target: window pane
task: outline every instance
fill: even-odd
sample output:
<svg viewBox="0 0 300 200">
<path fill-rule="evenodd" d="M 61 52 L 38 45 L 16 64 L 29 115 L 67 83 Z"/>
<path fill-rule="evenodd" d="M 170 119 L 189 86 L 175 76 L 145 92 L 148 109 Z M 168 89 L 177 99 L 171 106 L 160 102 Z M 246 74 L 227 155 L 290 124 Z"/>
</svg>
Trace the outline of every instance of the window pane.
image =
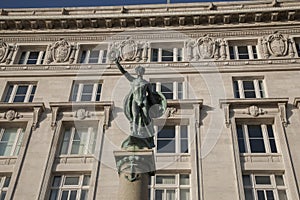
<svg viewBox="0 0 300 200">
<path fill-rule="evenodd" d="M 21 86 L 18 86 L 18 89 L 17 89 L 15 97 L 13 102 L 24 102 L 28 88 L 28 86 L 24 86 L 25 85 Z"/>
<path fill-rule="evenodd" d="M 26 52 L 22 52 L 22 53 L 19 60 L 18 64 L 25 64 L 25 60 Z"/>
<path fill-rule="evenodd" d="M 8 187 L 10 183 L 11 177 L 6 177 L 5 180 L 3 187 Z"/>
<path fill-rule="evenodd" d="M 260 190 L 257 191 L 258 200 L 266 200 L 264 195 L 264 191 Z"/>
<path fill-rule="evenodd" d="M 183 84 L 182 83 L 178 83 L 178 92 L 177 90 L 178 94 L 178 99 L 183 99 Z"/>
<path fill-rule="evenodd" d="M 245 98 L 254 98 L 256 97 L 255 92 L 254 84 L 253 81 L 243 81 L 243 85 Z"/>
<path fill-rule="evenodd" d="M 173 61 L 173 49 L 168 49 L 170 50 L 162 50 L 162 61 Z"/>
<path fill-rule="evenodd" d="M 50 200 L 57 200 L 58 190 L 57 189 L 53 189 L 52 191 L 51 189 Z"/>
<path fill-rule="evenodd" d="M 157 139 L 157 151 L 160 153 L 175 153 L 175 126 L 164 126 L 163 129 L 158 132 Z"/>
<path fill-rule="evenodd" d="M 60 185 L 61 180 L 61 176 L 55 176 L 53 180 L 52 186 L 55 187 L 59 187 Z"/>
<path fill-rule="evenodd" d="M 62 195 L 61 200 L 68 200 L 68 195 L 69 191 L 63 191 Z"/>
<path fill-rule="evenodd" d="M 253 200 L 254 199 L 253 196 L 252 189 L 244 189 L 245 196 L 245 200 Z"/>
<path fill-rule="evenodd" d="M 83 190 L 82 189 L 81 194 L 80 200 L 87 200 L 88 195 L 86 194 L 88 194 L 88 190 Z"/>
<path fill-rule="evenodd" d="M 240 98 L 239 89 L 238 85 L 238 81 L 233 81 L 234 95 L 235 98 Z"/>
<path fill-rule="evenodd" d="M 163 95 L 164 95 L 166 99 L 173 99 L 173 83 L 161 83 L 161 91 Z"/>
<path fill-rule="evenodd" d="M 259 125 L 248 125 L 248 131 L 250 142 L 250 146 L 252 154 L 253 153 L 265 153 L 265 147 L 262 133 L 261 126 Z"/>
<path fill-rule="evenodd" d="M 152 54 L 151 61 L 155 61 L 154 62 L 156 61 L 157 63 L 158 59 L 158 49 L 152 49 Z"/>
<path fill-rule="evenodd" d="M 279 186 L 284 186 L 284 180 L 282 175 L 276 175 L 275 177 L 276 181 L 276 185 Z"/>
<path fill-rule="evenodd" d="M 284 190 L 278 190 L 278 192 L 279 200 L 287 200 L 287 198 L 286 191 Z"/>
<path fill-rule="evenodd" d="M 180 177 L 180 185 L 189 185 L 190 183 L 189 175 L 187 174 L 181 174 Z"/>
<path fill-rule="evenodd" d="M 67 177 L 66 176 L 64 185 L 78 185 L 79 181 L 79 177 Z"/>
<path fill-rule="evenodd" d="M 72 190 L 74 191 L 71 191 L 71 194 L 69 199 L 72 200 L 76 200 L 77 191 L 76 190 Z"/>
<path fill-rule="evenodd" d="M 11 84 L 8 88 L 6 96 L 4 102 L 9 102 L 10 97 L 14 86 L 12 85 Z"/>
<path fill-rule="evenodd" d="M 87 52 L 86 51 L 82 51 L 81 58 L 80 59 L 80 63 L 85 63 L 86 61 L 86 56 Z"/>
<path fill-rule="evenodd" d="M 188 133 L 187 126 L 184 126 L 184 125 L 180 127 L 180 147 L 181 153 L 188 153 L 189 146 L 188 141 Z"/>
<path fill-rule="evenodd" d="M 251 186 L 251 182 L 250 175 L 243 175 L 243 185 L 246 186 Z"/>
<path fill-rule="evenodd" d="M 167 196 L 166 200 L 174 200 L 175 198 L 175 190 L 167 190 L 166 192 L 166 196 Z"/>
<path fill-rule="evenodd" d="M 73 87 L 71 97 L 71 101 L 76 101 L 77 98 L 79 85 L 77 84 L 76 83 Z"/>
<path fill-rule="evenodd" d="M 29 100 L 29 102 L 32 102 L 34 97 L 34 95 L 36 91 L 36 87 L 35 84 L 32 88 Z"/>
<path fill-rule="evenodd" d="M 254 59 L 257 59 L 258 58 L 257 53 L 256 46 L 252 46 L 252 50 Z"/>
<path fill-rule="evenodd" d="M 248 49 L 247 46 L 238 46 L 238 49 L 239 59 L 249 59 Z"/>
<path fill-rule="evenodd" d="M 189 198 L 190 194 L 190 193 L 189 189 L 181 189 L 180 192 L 180 200 L 190 200 L 190 196 Z"/>
<path fill-rule="evenodd" d="M 65 131 L 64 136 L 64 137 L 62 145 L 60 154 L 68 154 L 68 149 L 70 141 L 71 134 L 70 129 L 69 129 Z"/>
<path fill-rule="evenodd" d="M 264 87 L 263 82 L 262 80 L 259 80 L 259 89 L 261 97 L 261 98 L 265 98 L 266 97 L 265 93 L 264 89 L 265 91 Z"/>
<path fill-rule="evenodd" d="M 156 190 L 155 193 L 155 200 L 163 200 L 163 190 Z"/>
<path fill-rule="evenodd" d="M 107 50 L 103 50 L 102 63 L 106 63 L 107 57 Z"/>
<path fill-rule="evenodd" d="M 245 152 L 246 147 L 245 149 L 245 144 L 243 132 L 243 128 L 242 125 L 237 125 L 237 132 L 238 138 L 239 152 L 241 153 L 245 153 L 246 151 Z"/>
<path fill-rule="evenodd" d="M 87 84 L 83 86 L 82 94 L 81 99 L 81 101 L 91 101 L 93 90 L 94 85 L 92 84 Z"/>
<path fill-rule="evenodd" d="M 183 59 L 182 52 L 182 48 L 178 48 L 177 59 L 177 61 L 182 61 L 183 60 L 182 57 Z"/>
<path fill-rule="evenodd" d="M 92 50 L 90 53 L 89 63 L 98 63 L 99 55 L 99 50 Z"/>
<path fill-rule="evenodd" d="M 27 64 L 36 64 L 37 62 L 38 57 L 39 53 L 40 52 L 30 52 L 27 62 Z"/>
<path fill-rule="evenodd" d="M 85 186 L 89 185 L 90 179 L 90 175 L 85 175 L 83 181 L 83 186 Z"/>
<path fill-rule="evenodd" d="M 256 184 L 269 185 L 271 184 L 271 181 L 269 176 L 255 176 L 255 178 Z"/>
<path fill-rule="evenodd" d="M 230 58 L 231 59 L 235 59 L 234 49 L 233 46 L 229 46 Z"/>
<path fill-rule="evenodd" d="M 171 185 L 175 184 L 175 176 L 156 176 L 156 184 L 171 184 Z"/>
<path fill-rule="evenodd" d="M 97 92 L 96 97 L 96 101 L 100 101 L 101 90 L 102 88 L 102 84 L 98 84 Z"/>
<path fill-rule="evenodd" d="M 274 195 L 272 190 L 268 190 L 266 191 L 267 195 L 267 200 L 274 200 Z"/>
</svg>

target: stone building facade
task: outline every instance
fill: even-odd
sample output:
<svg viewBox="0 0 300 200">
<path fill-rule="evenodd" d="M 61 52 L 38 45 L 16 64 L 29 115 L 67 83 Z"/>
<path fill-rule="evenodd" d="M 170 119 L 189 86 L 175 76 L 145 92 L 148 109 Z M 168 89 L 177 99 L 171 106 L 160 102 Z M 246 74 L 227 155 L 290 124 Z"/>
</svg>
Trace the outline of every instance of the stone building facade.
<svg viewBox="0 0 300 200">
<path fill-rule="evenodd" d="M 117 199 L 118 179 L 113 151 L 118 150 L 129 132 L 129 124 L 123 113 L 123 100 L 131 86 L 109 59 L 111 49 L 120 49 L 121 64 L 134 76 L 134 68 L 140 65 L 146 68 L 146 79 L 153 84 L 153 90 L 161 91 L 167 98 L 167 111 L 164 116 L 155 120 L 155 150 L 156 173 L 149 184 L 149 195 L 151 200 L 261 200 L 265 199 L 286 200 L 299 200 L 300 170 L 299 144 L 300 112 L 300 27 L 300 2 L 296 0 L 253 1 L 156 5 L 71 8 L 6 9 L 0 11 L 0 173 L 0 199 L 28 200 L 59 199 L 89 199 L 106 200 Z"/>
</svg>

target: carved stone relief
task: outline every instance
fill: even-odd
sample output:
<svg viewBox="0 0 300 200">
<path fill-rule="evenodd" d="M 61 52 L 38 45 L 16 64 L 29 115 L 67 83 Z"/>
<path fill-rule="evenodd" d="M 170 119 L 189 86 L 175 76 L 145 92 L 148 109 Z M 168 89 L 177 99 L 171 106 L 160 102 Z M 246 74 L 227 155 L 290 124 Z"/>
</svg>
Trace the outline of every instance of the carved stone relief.
<svg viewBox="0 0 300 200">
<path fill-rule="evenodd" d="M 263 36 L 263 37 L 259 39 L 259 45 L 262 57 L 264 58 L 275 57 L 282 57 L 287 56 L 294 57 L 295 53 L 293 47 L 293 39 L 292 39 L 287 36 L 280 33 L 276 31 L 272 34 L 268 36 Z"/>
<path fill-rule="evenodd" d="M 126 40 L 114 42 L 110 45 L 110 50 L 117 49 L 119 50 L 119 56 L 122 61 L 137 61 L 137 62 L 141 61 L 146 62 L 148 58 L 148 52 L 149 44 L 146 42 L 140 42 L 136 41 L 131 38 L 127 38 Z"/>
<path fill-rule="evenodd" d="M 48 46 L 47 52 L 47 56 L 46 61 L 48 64 L 52 62 L 58 63 L 62 63 L 69 62 L 70 64 L 73 63 L 75 55 L 75 51 L 76 51 L 75 47 L 70 44 L 69 42 L 62 38 L 62 39 Z"/>
<path fill-rule="evenodd" d="M 245 113 L 254 117 L 256 117 L 260 115 L 266 114 L 267 112 L 260 108 L 254 105 L 249 107 L 247 113 Z"/>
<path fill-rule="evenodd" d="M 185 43 L 185 47 L 187 58 L 187 60 L 196 61 L 204 59 L 214 59 L 219 60 L 217 59 L 225 60 L 226 58 L 226 50 L 227 42 L 223 39 L 216 39 L 211 37 L 207 35 L 203 35 L 205 36 L 201 37 L 195 41 L 196 40 L 190 40 L 186 42 Z"/>
<path fill-rule="evenodd" d="M 10 110 L 6 112 L 5 115 L 5 119 L 9 120 L 10 121 L 14 120 L 14 119 L 22 117 L 23 116 L 19 115 L 19 113 L 13 110 Z"/>
<path fill-rule="evenodd" d="M 10 46 L 6 43 L 1 40 L 0 41 L 0 63 L 4 63 L 9 64 L 11 62 L 13 53 L 15 50 L 15 46 Z"/>
</svg>

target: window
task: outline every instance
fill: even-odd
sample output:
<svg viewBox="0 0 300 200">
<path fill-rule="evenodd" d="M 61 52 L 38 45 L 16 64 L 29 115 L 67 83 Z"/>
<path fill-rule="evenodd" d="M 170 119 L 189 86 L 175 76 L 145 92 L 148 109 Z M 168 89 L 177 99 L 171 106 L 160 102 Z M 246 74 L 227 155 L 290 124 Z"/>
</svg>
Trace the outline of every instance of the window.
<svg viewBox="0 0 300 200">
<path fill-rule="evenodd" d="M 163 127 L 158 127 L 159 130 L 156 139 L 156 147 L 157 153 L 189 153 L 188 129 L 187 125 L 169 126 L 167 125 Z"/>
<path fill-rule="evenodd" d="M 50 196 L 49 200 L 87 200 L 88 198 L 88 194 L 90 182 L 90 175 L 58 175 L 53 177 L 51 188 Z"/>
<path fill-rule="evenodd" d="M 253 125 L 245 124 L 237 124 L 237 133 L 239 149 L 240 153 L 278 153 L 277 149 L 275 137 L 273 129 L 273 126 L 270 124 Z"/>
<path fill-rule="evenodd" d="M 102 87 L 102 84 L 100 83 L 92 83 L 85 82 L 81 83 L 74 83 L 71 95 L 71 99 L 69 100 L 78 102 L 81 101 L 99 101 Z"/>
<path fill-rule="evenodd" d="M 83 48 L 82 52 L 81 50 L 80 58 L 79 62 L 84 64 L 91 63 L 106 63 L 107 59 L 107 50 L 95 48 L 89 47 L 91 48 Z"/>
<path fill-rule="evenodd" d="M 17 156 L 19 152 L 21 146 L 23 135 L 23 129 L 21 128 L 1 128 L 0 131 L 0 156 Z"/>
<path fill-rule="evenodd" d="M 150 200 L 173 200 L 177 199 L 184 200 L 191 200 L 190 187 L 191 189 L 190 179 L 190 175 L 188 174 L 168 174 L 166 175 L 160 175 L 152 176 L 151 178 L 151 182 L 149 186 L 149 192 Z"/>
<path fill-rule="evenodd" d="M 242 80 L 234 80 L 233 82 L 234 94 L 235 98 L 264 98 L 266 97 L 264 84 L 263 81 L 264 80 L 256 79 L 244 79 Z"/>
<path fill-rule="evenodd" d="M 21 54 L 20 58 L 18 62 L 18 64 L 43 64 L 44 59 L 45 55 L 45 51 L 23 51 Z"/>
<path fill-rule="evenodd" d="M 153 90 L 159 91 L 160 92 L 164 95 L 166 99 L 183 99 L 184 94 L 183 93 L 183 82 L 179 81 L 170 81 L 162 80 L 167 82 L 160 82 L 152 83 Z"/>
<path fill-rule="evenodd" d="M 154 62 L 172 62 L 183 61 L 183 52 L 182 48 L 152 48 L 151 51 L 151 61 Z"/>
<path fill-rule="evenodd" d="M 12 103 L 17 102 L 32 102 L 33 100 L 36 89 L 36 85 L 34 84 L 29 84 L 26 83 L 22 84 L 9 84 L 7 90 L 6 95 L 4 99 L 4 102 Z"/>
<path fill-rule="evenodd" d="M 0 175 L 0 200 L 5 200 L 6 193 L 7 193 L 11 178 L 10 176 L 6 176 Z"/>
<path fill-rule="evenodd" d="M 283 175 L 278 175 L 274 174 L 270 175 L 252 174 L 248 174 L 250 175 L 243 175 L 243 182 L 244 188 L 245 200 L 255 200 L 253 199 L 262 200 L 287 200 L 286 188 L 285 186 L 284 179 Z"/>
<path fill-rule="evenodd" d="M 81 155 L 92 154 L 94 153 L 95 143 L 96 132 L 96 128 L 92 127 L 85 127 L 80 125 L 76 125 L 79 127 L 74 126 L 65 128 L 60 153 L 62 155 L 70 155 L 77 154 Z"/>
<path fill-rule="evenodd" d="M 258 57 L 257 48 L 256 43 L 257 45 L 257 41 L 229 41 L 229 51 L 230 59 L 242 60 L 249 59 L 257 59 Z"/>
</svg>

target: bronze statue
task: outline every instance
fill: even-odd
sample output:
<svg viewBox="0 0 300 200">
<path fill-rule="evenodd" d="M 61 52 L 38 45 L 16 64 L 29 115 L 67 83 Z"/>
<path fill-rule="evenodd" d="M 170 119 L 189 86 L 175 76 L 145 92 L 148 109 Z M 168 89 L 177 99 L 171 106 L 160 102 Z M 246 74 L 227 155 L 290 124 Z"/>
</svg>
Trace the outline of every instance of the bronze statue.
<svg viewBox="0 0 300 200">
<path fill-rule="evenodd" d="M 153 138 L 154 134 L 153 119 L 162 116 L 166 109 L 166 100 L 164 96 L 159 92 L 154 91 L 151 86 L 149 82 L 143 79 L 143 74 L 145 73 L 145 69 L 140 66 L 136 67 L 135 70 L 137 74 L 136 78 L 127 72 L 121 65 L 118 58 L 114 59 L 116 65 L 123 75 L 129 80 L 131 85 L 131 89 L 129 93 L 126 97 L 124 101 L 124 112 L 127 118 L 130 122 L 131 128 L 131 134 L 122 144 L 122 149 L 135 148 L 141 149 L 146 148 L 150 149 L 155 146 Z"/>
</svg>

